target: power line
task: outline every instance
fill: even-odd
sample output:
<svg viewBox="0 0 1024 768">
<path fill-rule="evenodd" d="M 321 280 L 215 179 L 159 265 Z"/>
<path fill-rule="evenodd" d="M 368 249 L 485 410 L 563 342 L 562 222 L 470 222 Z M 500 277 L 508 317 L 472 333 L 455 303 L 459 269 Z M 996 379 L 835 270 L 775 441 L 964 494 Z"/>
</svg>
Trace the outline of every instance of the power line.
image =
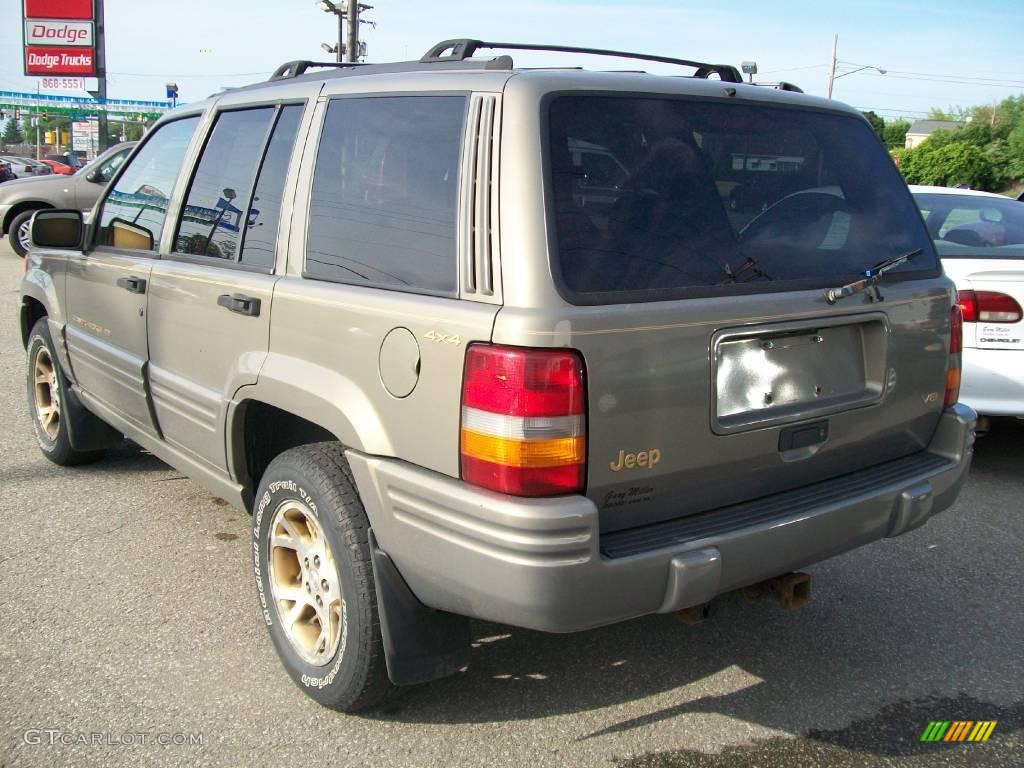
<svg viewBox="0 0 1024 768">
<path fill-rule="evenodd" d="M 888 72 L 904 75 L 911 75 L 927 77 L 946 78 L 960 80 L 991 81 L 1003 83 L 1018 83 L 1024 85 L 1024 79 L 1013 79 L 1006 77 L 980 76 L 959 74 L 907 71 L 901 70 L 887 69 Z M 857 66 L 861 65 L 851 62 L 842 62 L 853 64 Z"/>
</svg>

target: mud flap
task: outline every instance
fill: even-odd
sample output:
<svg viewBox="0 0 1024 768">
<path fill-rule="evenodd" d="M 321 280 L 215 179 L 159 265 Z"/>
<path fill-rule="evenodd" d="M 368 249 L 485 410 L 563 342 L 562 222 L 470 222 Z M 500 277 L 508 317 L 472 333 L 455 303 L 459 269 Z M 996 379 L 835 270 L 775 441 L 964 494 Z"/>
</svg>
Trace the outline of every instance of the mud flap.
<svg viewBox="0 0 1024 768">
<path fill-rule="evenodd" d="M 374 534 L 371 529 L 368 534 L 374 576 L 378 610 L 389 679 L 396 685 L 412 685 L 445 677 L 458 671 L 468 664 L 470 645 L 469 618 L 431 609 L 423 605 L 411 591 L 389 556 L 378 547 Z"/>
<path fill-rule="evenodd" d="M 69 407 L 64 408 L 70 444 L 76 451 L 90 451 L 116 447 L 124 442 L 125 438 L 121 432 L 115 429 L 86 409 L 65 376 L 65 392 Z"/>
</svg>

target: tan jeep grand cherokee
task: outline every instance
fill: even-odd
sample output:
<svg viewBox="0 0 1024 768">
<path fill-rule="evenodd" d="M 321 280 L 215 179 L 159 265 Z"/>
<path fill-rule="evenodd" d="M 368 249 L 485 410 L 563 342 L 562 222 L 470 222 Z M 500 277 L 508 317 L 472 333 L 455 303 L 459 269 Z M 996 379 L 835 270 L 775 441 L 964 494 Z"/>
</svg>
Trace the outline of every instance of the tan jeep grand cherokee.
<svg viewBox="0 0 1024 768">
<path fill-rule="evenodd" d="M 359 66 L 289 63 L 267 82 L 226 92 L 162 118 L 130 156 L 84 226 L 78 210 L 35 213 L 21 304 L 30 407 L 41 450 L 58 465 L 88 462 L 126 435 L 253 516 L 251 553 L 261 614 L 289 675 L 316 701 L 351 710 L 379 702 L 394 686 L 431 680 L 466 664 L 470 617 L 560 633 L 704 605 L 720 593 L 773 580 L 776 588 L 806 587 L 791 571 L 875 540 L 903 534 L 954 503 L 970 465 L 974 413 L 957 402 L 960 335 L 958 307 L 910 195 L 866 121 L 851 108 L 796 92 L 747 85 L 733 67 L 634 55 L 694 69 L 693 77 L 514 67 L 510 57 L 473 58 L 479 49 L 531 47 L 460 40 L 443 42 L 418 62 Z"/>
</svg>

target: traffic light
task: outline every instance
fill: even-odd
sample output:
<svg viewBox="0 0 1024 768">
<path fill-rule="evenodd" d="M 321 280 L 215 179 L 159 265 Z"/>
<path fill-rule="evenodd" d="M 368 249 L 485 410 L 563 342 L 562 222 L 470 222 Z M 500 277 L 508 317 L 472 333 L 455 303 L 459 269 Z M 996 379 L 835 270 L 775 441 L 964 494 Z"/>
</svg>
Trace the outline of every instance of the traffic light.
<svg viewBox="0 0 1024 768">
<path fill-rule="evenodd" d="M 46 120 L 48 119 L 48 113 L 44 111 L 40 114 L 41 119 Z"/>
</svg>

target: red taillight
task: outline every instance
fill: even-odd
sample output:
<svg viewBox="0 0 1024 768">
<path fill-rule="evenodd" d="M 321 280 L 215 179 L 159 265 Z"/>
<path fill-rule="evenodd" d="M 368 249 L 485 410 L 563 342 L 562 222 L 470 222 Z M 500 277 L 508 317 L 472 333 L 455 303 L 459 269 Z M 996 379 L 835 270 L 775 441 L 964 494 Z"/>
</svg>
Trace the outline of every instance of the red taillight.
<svg viewBox="0 0 1024 768">
<path fill-rule="evenodd" d="M 1024 315 L 1020 304 L 1011 296 L 999 292 L 966 290 L 958 292 L 958 302 L 962 311 L 964 322 L 980 322 L 1015 323 L 1020 321 Z"/>
<path fill-rule="evenodd" d="M 961 304 L 954 305 L 951 310 L 950 321 L 950 330 L 949 353 L 947 368 L 944 408 L 949 408 L 958 401 L 961 381 L 961 360 L 963 325 Z"/>
<path fill-rule="evenodd" d="M 500 492 L 523 496 L 544 496 L 580 492 L 584 489 L 586 460 L 585 389 L 582 359 L 576 351 L 546 350 L 473 344 L 467 348 L 463 390 L 460 446 L 462 477 L 467 482 Z"/>
</svg>

